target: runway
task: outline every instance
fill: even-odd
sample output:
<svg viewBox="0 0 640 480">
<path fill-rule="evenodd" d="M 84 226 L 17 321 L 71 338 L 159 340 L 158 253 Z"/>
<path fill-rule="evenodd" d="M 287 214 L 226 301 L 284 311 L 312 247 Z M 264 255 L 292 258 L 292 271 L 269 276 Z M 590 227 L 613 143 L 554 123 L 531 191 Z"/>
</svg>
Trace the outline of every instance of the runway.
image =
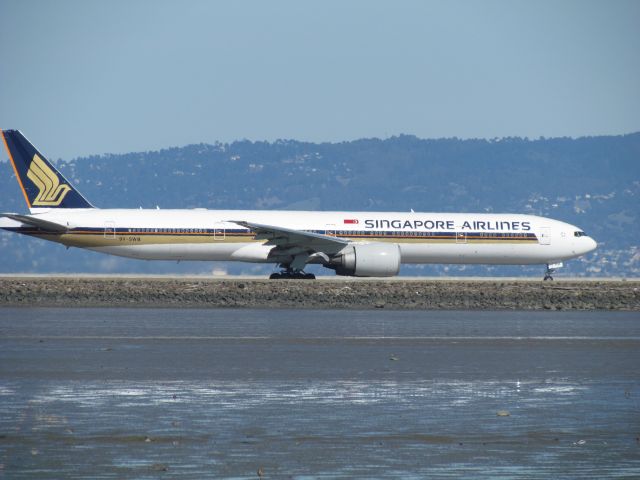
<svg viewBox="0 0 640 480">
<path fill-rule="evenodd" d="M 151 280 L 182 280 L 219 281 L 236 281 L 249 280 L 262 281 L 267 279 L 267 275 L 253 275 L 201 274 L 197 275 L 181 274 L 153 274 L 117 273 L 113 274 L 91 273 L 1 273 L 0 278 L 13 279 L 50 279 L 54 278 L 67 279 L 120 280 L 132 279 Z M 330 274 L 328 275 L 318 275 L 317 279 L 323 282 L 416 282 L 432 281 L 453 282 L 537 282 L 541 280 L 541 276 L 532 277 L 516 276 L 507 277 L 483 276 L 399 276 L 383 278 L 351 277 Z M 575 283 L 588 282 L 630 282 L 635 283 L 640 282 L 640 277 L 579 277 L 557 276 L 554 281 Z"/>
<path fill-rule="evenodd" d="M 558 478 L 628 478 L 640 475 L 640 322 L 635 312 L 584 312 L 356 311 L 333 310 L 1 308 L 0 313 L 0 478 L 159 478 L 257 478 L 259 468 L 266 478 Z"/>
</svg>

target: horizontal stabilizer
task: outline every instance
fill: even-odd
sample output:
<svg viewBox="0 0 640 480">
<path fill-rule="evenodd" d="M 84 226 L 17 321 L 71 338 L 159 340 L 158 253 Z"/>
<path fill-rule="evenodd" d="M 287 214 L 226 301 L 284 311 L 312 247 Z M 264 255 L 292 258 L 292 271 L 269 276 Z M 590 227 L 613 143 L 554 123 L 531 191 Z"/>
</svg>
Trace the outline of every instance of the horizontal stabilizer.
<svg viewBox="0 0 640 480">
<path fill-rule="evenodd" d="M 66 226 L 53 222 L 41 219 L 31 216 L 12 213 L 0 213 L 0 217 L 6 217 L 11 219 L 22 223 L 29 226 L 33 226 L 44 230 L 56 232 L 64 232 L 68 229 Z"/>
</svg>

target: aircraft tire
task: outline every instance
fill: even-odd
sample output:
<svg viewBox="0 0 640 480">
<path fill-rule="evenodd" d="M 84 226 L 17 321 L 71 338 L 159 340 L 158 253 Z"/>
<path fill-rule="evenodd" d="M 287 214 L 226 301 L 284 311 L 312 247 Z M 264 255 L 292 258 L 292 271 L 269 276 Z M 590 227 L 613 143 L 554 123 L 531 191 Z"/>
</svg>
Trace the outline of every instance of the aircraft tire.
<svg viewBox="0 0 640 480">
<path fill-rule="evenodd" d="M 277 279 L 296 279 L 311 280 L 315 280 L 315 275 L 311 273 L 308 274 L 303 272 L 290 273 L 284 272 L 279 273 L 272 273 L 268 278 L 272 280 Z"/>
</svg>

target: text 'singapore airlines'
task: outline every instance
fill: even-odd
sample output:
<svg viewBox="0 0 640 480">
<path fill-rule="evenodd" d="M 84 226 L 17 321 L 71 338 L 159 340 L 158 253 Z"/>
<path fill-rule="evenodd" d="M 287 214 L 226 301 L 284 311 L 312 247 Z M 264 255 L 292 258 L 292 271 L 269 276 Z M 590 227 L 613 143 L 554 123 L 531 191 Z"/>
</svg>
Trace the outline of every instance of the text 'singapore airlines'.
<svg viewBox="0 0 640 480">
<path fill-rule="evenodd" d="M 401 264 L 421 263 L 546 265 L 545 280 L 566 260 L 588 253 L 596 248 L 596 242 L 576 226 L 543 217 L 518 214 L 484 214 L 397 212 L 342 212 L 179 209 L 155 210 L 133 209 L 100 209 L 91 205 L 37 149 L 18 130 L 3 130 L 1 134 L 30 213 L 0 213 L 0 228 L 60 243 L 69 247 L 79 247 L 103 253 L 147 260 L 235 261 L 277 264 L 281 270 L 270 278 L 314 278 L 303 271 L 308 264 L 320 264 L 340 275 L 367 277 L 386 277 L 398 275 Z"/>
</svg>

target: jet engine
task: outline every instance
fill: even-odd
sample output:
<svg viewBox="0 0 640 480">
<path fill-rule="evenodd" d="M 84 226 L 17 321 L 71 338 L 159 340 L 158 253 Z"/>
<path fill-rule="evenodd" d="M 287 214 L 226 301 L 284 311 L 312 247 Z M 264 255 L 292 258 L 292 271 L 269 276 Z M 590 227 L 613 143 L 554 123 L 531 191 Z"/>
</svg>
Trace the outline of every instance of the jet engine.
<svg viewBox="0 0 640 480">
<path fill-rule="evenodd" d="M 334 269 L 337 275 L 365 277 L 389 277 L 397 275 L 399 272 L 401 261 L 400 249 L 398 244 L 388 243 L 372 243 L 368 244 L 352 244 L 343 249 L 337 256 L 332 259 L 328 267 Z"/>
</svg>

